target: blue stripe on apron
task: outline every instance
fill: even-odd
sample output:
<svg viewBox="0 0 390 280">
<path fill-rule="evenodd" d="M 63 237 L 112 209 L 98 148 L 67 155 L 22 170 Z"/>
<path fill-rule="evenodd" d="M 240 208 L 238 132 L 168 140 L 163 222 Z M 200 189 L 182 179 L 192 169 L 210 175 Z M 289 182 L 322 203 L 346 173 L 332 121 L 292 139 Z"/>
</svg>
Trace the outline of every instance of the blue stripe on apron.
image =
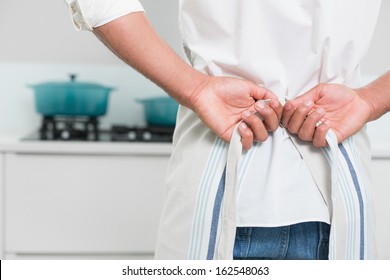
<svg viewBox="0 0 390 280">
<path fill-rule="evenodd" d="M 218 188 L 216 195 L 214 204 L 212 220 L 210 232 L 209 243 L 208 247 L 207 258 L 208 260 L 212 260 L 214 258 L 214 254 L 216 243 L 217 232 L 218 228 L 218 224 L 222 202 L 223 197 L 224 193 L 225 183 L 226 172 L 226 168 L 225 168 L 222 175 Z"/>
<path fill-rule="evenodd" d="M 365 224 L 364 217 L 364 205 L 360 187 L 358 180 L 357 175 L 352 163 L 346 150 L 344 146 L 343 146 L 341 142 L 338 146 L 347 163 L 351 177 L 353 181 L 358 199 L 359 203 L 360 219 L 360 260 L 364 259 L 364 222 Z"/>
</svg>

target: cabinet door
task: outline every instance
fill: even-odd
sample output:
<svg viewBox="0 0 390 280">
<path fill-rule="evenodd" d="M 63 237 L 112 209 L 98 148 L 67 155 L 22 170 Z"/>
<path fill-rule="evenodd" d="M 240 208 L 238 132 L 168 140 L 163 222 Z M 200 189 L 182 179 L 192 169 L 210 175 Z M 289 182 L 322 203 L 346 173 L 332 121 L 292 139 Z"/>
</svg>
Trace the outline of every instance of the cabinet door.
<svg viewBox="0 0 390 280">
<path fill-rule="evenodd" d="M 389 219 L 390 211 L 389 201 L 390 199 L 390 159 L 375 159 L 372 163 L 372 176 L 374 188 L 375 209 L 376 213 L 376 233 L 378 249 L 378 258 L 390 260 L 390 217 Z"/>
<path fill-rule="evenodd" d="M 163 198 L 166 167 L 168 160 L 168 156 L 122 156 L 43 155 L 33 154 L 9 154 L 6 159 L 7 171 L 6 181 L 5 242 L 5 249 L 7 253 L 33 254 L 38 253 L 92 254 L 97 253 L 107 254 L 153 253 Z"/>
</svg>

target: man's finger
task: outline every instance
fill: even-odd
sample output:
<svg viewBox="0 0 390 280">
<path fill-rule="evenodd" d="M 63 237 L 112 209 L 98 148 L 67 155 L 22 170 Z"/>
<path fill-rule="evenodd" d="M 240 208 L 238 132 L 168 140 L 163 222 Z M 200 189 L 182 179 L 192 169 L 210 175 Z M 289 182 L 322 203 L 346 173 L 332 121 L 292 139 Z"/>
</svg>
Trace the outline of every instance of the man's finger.
<svg viewBox="0 0 390 280">
<path fill-rule="evenodd" d="M 244 150 L 248 150 L 252 147 L 253 141 L 253 134 L 249 127 L 244 123 L 246 122 L 241 122 L 238 127 L 238 131 L 241 137 L 242 146 Z"/>
<path fill-rule="evenodd" d="M 321 94 L 323 90 L 324 86 L 324 84 L 319 84 L 317 85 L 305 93 L 299 96 L 295 99 L 296 101 L 309 100 L 310 100 L 315 103 L 317 101 L 321 98 Z"/>
<path fill-rule="evenodd" d="M 295 106 L 292 101 L 287 101 L 285 105 L 284 105 L 282 117 L 282 123 L 283 127 L 287 128 L 291 118 L 294 113 L 295 109 L 296 109 Z"/>
<path fill-rule="evenodd" d="M 264 87 L 253 84 L 251 88 L 251 97 L 256 100 L 260 100 L 271 99 L 277 98 L 276 95 L 266 88 Z"/>
<path fill-rule="evenodd" d="M 317 108 L 317 109 L 311 112 L 306 118 L 304 122 L 299 130 L 298 135 L 301 140 L 308 141 L 312 141 L 316 130 L 317 125 L 320 125 L 321 120 L 325 114 L 325 110 L 322 108 Z"/>
<path fill-rule="evenodd" d="M 328 121 L 326 121 L 322 123 L 316 128 L 313 140 L 313 145 L 318 148 L 327 146 L 326 135 L 326 134 L 330 128 L 330 125 Z"/>
<path fill-rule="evenodd" d="M 254 107 L 256 108 L 258 118 L 262 120 L 266 128 L 266 130 L 273 131 L 277 129 L 279 125 L 279 121 L 278 117 L 276 113 L 270 106 L 265 103 L 268 103 L 263 101 L 259 100 L 261 101 L 257 101 Z"/>
<path fill-rule="evenodd" d="M 297 134 L 310 111 L 312 110 L 314 103 L 310 100 L 306 100 L 301 104 L 300 104 L 294 112 L 287 126 L 287 128 L 291 133 L 296 134 Z"/>
</svg>

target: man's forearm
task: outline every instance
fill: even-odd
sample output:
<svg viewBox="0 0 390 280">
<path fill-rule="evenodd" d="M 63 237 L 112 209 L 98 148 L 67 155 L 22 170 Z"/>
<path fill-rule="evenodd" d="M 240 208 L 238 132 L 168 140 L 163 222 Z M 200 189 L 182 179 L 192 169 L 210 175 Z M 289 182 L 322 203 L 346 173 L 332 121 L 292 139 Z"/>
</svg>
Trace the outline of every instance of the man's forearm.
<svg viewBox="0 0 390 280">
<path fill-rule="evenodd" d="M 143 12 L 135 12 L 127 15 L 94 29 L 94 33 L 119 57 L 124 61 L 161 87 L 165 90 L 180 103 L 191 108 L 191 94 L 208 81 L 208 77 L 194 69 L 181 59 L 154 31 Z"/>
<path fill-rule="evenodd" d="M 380 77 L 369 84 L 359 89 L 359 92 L 363 98 L 367 101 L 371 108 L 371 112 L 369 120 L 370 121 L 376 120 L 384 114 L 390 111 L 390 70 L 384 74 Z"/>
</svg>

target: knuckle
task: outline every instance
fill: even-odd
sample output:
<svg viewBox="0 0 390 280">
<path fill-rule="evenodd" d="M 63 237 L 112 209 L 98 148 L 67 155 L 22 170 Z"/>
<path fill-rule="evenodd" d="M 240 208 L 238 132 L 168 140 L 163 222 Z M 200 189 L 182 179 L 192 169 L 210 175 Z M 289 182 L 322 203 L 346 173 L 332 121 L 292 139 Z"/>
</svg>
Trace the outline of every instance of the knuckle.
<svg viewBox="0 0 390 280">
<path fill-rule="evenodd" d="M 257 133 L 254 139 L 255 141 L 259 142 L 263 142 L 264 140 L 264 134 L 262 133 Z"/>
<path fill-rule="evenodd" d="M 277 122 L 273 122 L 269 124 L 267 124 L 267 126 L 269 131 L 276 131 L 276 130 L 278 127 L 279 126 Z"/>
<path fill-rule="evenodd" d="M 301 140 L 307 141 L 311 140 L 310 138 L 304 131 L 300 130 L 299 129 L 298 136 Z"/>
<path fill-rule="evenodd" d="M 244 130 L 246 131 L 241 132 L 241 136 L 244 141 L 247 139 L 250 139 L 252 136 L 252 132 L 248 129 Z"/>
<path fill-rule="evenodd" d="M 251 144 L 250 144 L 246 142 L 242 141 L 242 148 L 245 150 L 249 150 L 251 148 Z"/>
<path fill-rule="evenodd" d="M 259 116 L 263 118 L 268 118 L 272 115 L 273 111 L 273 110 L 267 107 L 263 107 L 265 108 L 257 109 L 258 111 Z"/>
<path fill-rule="evenodd" d="M 282 123 L 283 127 L 287 128 L 289 124 L 289 118 L 286 117 L 288 116 L 283 115 L 281 121 L 281 125 Z"/>
<path fill-rule="evenodd" d="M 268 138 L 268 134 L 265 130 L 261 130 L 263 131 L 260 131 L 256 134 L 255 141 L 259 142 L 263 142 L 267 140 Z"/>
<path fill-rule="evenodd" d="M 250 148 L 251 144 L 252 141 L 251 141 L 250 137 L 243 137 L 242 136 L 241 141 L 243 148 L 247 149 Z"/>
<path fill-rule="evenodd" d="M 320 148 L 326 146 L 321 142 L 323 141 L 313 141 L 313 145 L 317 148 Z"/>
<path fill-rule="evenodd" d="M 326 146 L 326 142 L 324 137 L 323 136 L 323 135 L 316 133 L 316 134 L 313 140 L 313 144 L 316 148 L 320 148 Z"/>
<path fill-rule="evenodd" d="M 288 125 L 287 130 L 288 128 L 288 131 L 294 134 L 297 134 L 298 130 L 295 126 L 291 125 Z"/>
<path fill-rule="evenodd" d="M 266 133 L 260 137 L 260 141 L 264 142 L 265 141 L 268 139 L 268 133 Z"/>
<path fill-rule="evenodd" d="M 319 125 L 316 129 L 318 132 L 319 133 L 322 135 L 325 135 L 328 129 L 329 128 L 323 125 Z"/>
<path fill-rule="evenodd" d="M 247 119 L 249 125 L 253 127 L 257 126 L 259 122 L 263 121 L 262 120 L 262 117 L 258 114 L 252 114 L 248 119 L 248 121 Z"/>
<path fill-rule="evenodd" d="M 290 119 L 293 114 L 294 113 L 290 110 L 287 110 L 283 109 L 282 114 L 282 118 Z"/>
<path fill-rule="evenodd" d="M 306 114 L 308 110 L 307 107 L 299 106 L 296 111 L 298 112 L 296 113 L 302 114 Z"/>
</svg>

